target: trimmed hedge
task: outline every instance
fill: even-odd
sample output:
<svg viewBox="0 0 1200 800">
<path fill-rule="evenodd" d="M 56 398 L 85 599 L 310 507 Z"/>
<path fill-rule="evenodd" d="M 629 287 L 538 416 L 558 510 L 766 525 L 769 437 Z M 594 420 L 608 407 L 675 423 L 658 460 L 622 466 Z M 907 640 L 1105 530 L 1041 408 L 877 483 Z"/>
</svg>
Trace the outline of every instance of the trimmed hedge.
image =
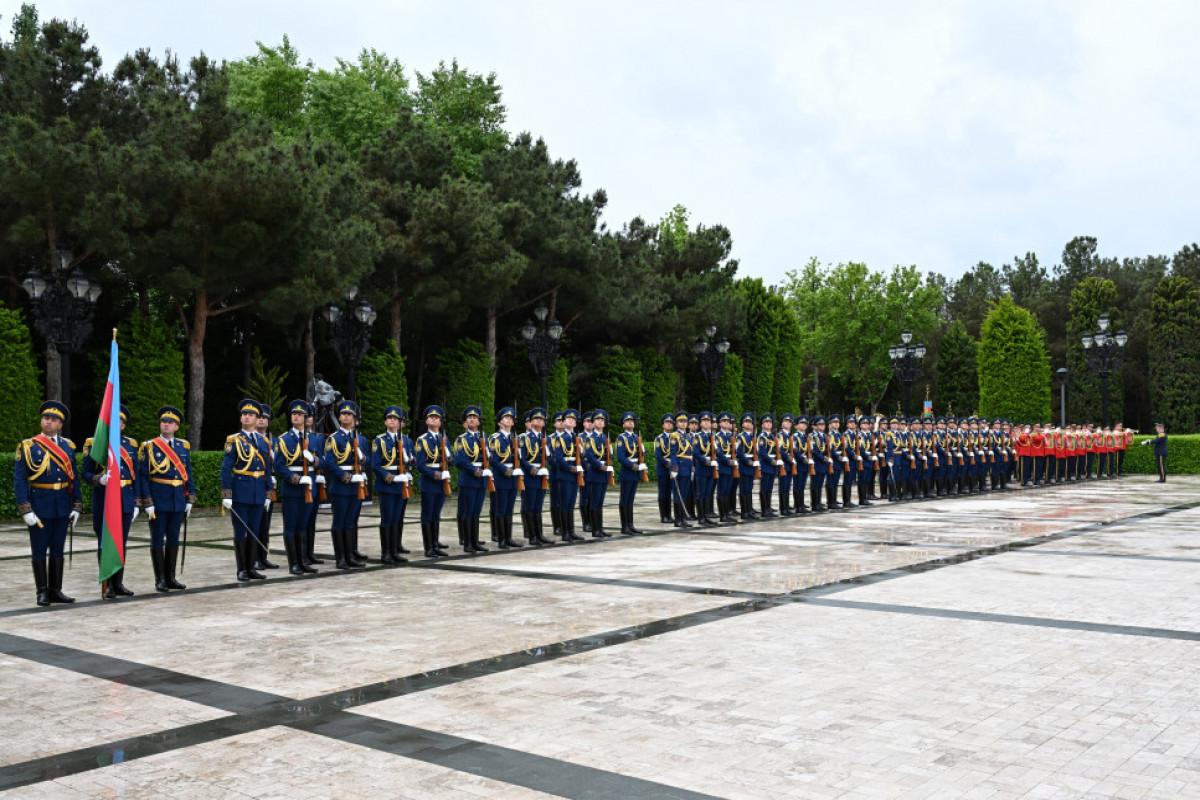
<svg viewBox="0 0 1200 800">
<path fill-rule="evenodd" d="M 1200 434 L 1180 435 L 1168 435 L 1168 450 L 1167 469 L 1168 475 L 1200 475 Z M 1145 433 L 1136 435 L 1132 445 L 1128 448 L 1124 464 L 1124 471 L 1129 474 L 1157 474 L 1157 466 L 1154 458 L 1152 445 L 1141 446 L 1140 442 L 1153 437 L 1153 432 L 1148 437 Z"/>
<path fill-rule="evenodd" d="M 33 350 L 30 332 L 25 323 L 23 312 L 19 309 L 9 309 L 0 304 L 0 374 L 4 375 L 5 405 L 4 412 L 0 417 L 0 449 L 9 452 L 14 451 L 17 444 L 27 436 L 31 427 L 36 430 L 39 409 L 44 397 L 41 380 L 41 375 Z"/>
</svg>

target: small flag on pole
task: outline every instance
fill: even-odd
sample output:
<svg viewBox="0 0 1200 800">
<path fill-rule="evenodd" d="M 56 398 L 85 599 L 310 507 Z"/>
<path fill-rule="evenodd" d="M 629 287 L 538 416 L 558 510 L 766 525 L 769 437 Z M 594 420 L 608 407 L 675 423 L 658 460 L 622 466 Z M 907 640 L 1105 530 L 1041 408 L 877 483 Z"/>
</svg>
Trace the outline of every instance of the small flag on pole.
<svg viewBox="0 0 1200 800">
<path fill-rule="evenodd" d="M 99 582 L 103 583 L 123 568 L 125 555 L 120 464 L 121 464 L 122 442 L 120 410 L 120 388 L 116 334 L 114 328 L 110 362 L 110 371 L 90 453 L 91 459 L 97 464 L 105 467 L 108 478 L 104 500 L 100 547 Z"/>
</svg>

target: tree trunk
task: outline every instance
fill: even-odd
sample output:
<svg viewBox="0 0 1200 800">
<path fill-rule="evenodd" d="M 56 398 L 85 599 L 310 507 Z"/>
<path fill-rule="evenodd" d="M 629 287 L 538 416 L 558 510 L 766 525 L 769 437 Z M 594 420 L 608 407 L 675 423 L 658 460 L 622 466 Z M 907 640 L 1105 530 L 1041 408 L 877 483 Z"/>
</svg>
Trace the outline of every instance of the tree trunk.
<svg viewBox="0 0 1200 800">
<path fill-rule="evenodd" d="M 486 311 L 486 338 L 485 349 L 488 356 L 490 365 L 494 373 L 497 366 L 497 340 L 496 333 L 498 313 L 496 307 L 488 307 Z"/>
<path fill-rule="evenodd" d="M 305 380 L 306 386 L 312 382 L 315 374 L 315 348 L 313 331 L 314 329 L 314 314 L 310 311 L 307 317 L 303 337 L 303 346 L 305 354 Z"/>
<path fill-rule="evenodd" d="M 194 312 L 188 343 L 189 369 L 188 404 L 187 412 L 189 427 L 188 436 L 198 450 L 201 446 L 202 428 L 204 415 L 205 380 L 206 376 L 203 349 L 209 312 L 206 292 L 201 289 L 196 292 Z"/>
<path fill-rule="evenodd" d="M 402 298 L 400 290 L 398 270 L 392 270 L 392 281 L 390 307 L 391 326 L 390 337 L 395 346 L 397 354 L 401 353 L 402 306 Z"/>
<path fill-rule="evenodd" d="M 821 402 L 820 398 L 819 377 L 819 367 L 814 366 L 814 398 L 816 406 L 816 413 L 820 415 Z"/>
<path fill-rule="evenodd" d="M 417 378 L 415 390 L 413 397 L 413 420 L 418 418 L 418 410 L 424 407 L 421 405 L 424 373 L 425 349 L 424 339 L 422 336 L 419 351 L 417 370 Z"/>
<path fill-rule="evenodd" d="M 61 363 L 61 355 L 51 343 L 47 347 L 45 355 L 46 359 L 46 399 L 62 401 L 63 393 Z"/>
<path fill-rule="evenodd" d="M 253 319 L 248 309 L 241 313 L 243 364 L 243 373 L 241 387 L 250 387 L 251 383 L 253 350 Z"/>
</svg>

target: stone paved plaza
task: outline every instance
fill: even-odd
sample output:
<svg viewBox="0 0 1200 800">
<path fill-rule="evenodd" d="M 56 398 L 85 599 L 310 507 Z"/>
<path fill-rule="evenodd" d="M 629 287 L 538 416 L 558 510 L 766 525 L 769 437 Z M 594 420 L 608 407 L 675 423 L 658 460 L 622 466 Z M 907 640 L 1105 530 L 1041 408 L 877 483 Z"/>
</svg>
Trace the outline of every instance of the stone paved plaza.
<svg viewBox="0 0 1200 800">
<path fill-rule="evenodd" d="M 652 485 L 639 501 L 637 522 L 652 535 L 430 561 L 340 573 L 327 561 L 319 575 L 293 578 L 276 569 L 267 581 L 236 584 L 227 518 L 192 519 L 182 593 L 154 593 L 144 521 L 135 522 L 125 582 L 138 596 L 118 602 L 98 600 L 92 537 L 79 534 L 64 588 L 77 604 L 36 609 L 23 528 L 0 529 L 0 795 L 39 798 L 434 798 L 817 798 L 1200 797 L 1200 479 L 1129 477 L 1060 488 L 1037 488 L 679 532 L 658 523 Z M 369 507 L 359 542 L 376 556 L 373 510 Z M 404 544 L 420 544 L 413 506 Z M 451 543 L 456 531 L 448 519 L 441 540 Z"/>
</svg>

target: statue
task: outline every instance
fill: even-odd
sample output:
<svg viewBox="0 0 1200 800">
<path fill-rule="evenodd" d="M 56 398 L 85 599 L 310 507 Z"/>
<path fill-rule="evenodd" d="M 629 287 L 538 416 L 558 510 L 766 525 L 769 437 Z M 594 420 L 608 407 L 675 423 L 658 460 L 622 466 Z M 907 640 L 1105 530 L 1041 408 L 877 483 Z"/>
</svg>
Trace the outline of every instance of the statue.
<svg viewBox="0 0 1200 800">
<path fill-rule="evenodd" d="M 321 373 L 316 373 L 307 387 L 306 394 L 306 400 L 314 406 L 314 429 L 321 432 L 329 432 L 336 428 L 335 408 L 343 398 L 342 394 L 334 389 L 331 384 L 325 382 Z"/>
</svg>

